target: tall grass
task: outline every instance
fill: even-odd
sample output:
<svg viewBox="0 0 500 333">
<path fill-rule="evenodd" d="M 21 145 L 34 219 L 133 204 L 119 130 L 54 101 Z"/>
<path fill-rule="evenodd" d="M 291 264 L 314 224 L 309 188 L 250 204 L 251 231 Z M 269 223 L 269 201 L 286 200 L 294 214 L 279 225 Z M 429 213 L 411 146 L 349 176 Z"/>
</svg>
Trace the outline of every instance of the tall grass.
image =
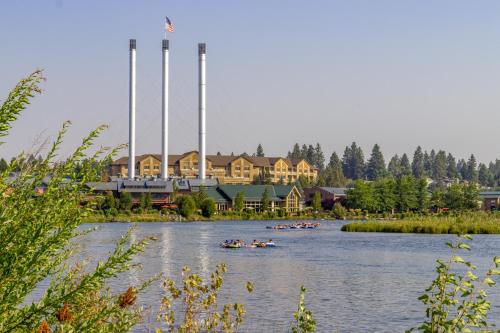
<svg viewBox="0 0 500 333">
<path fill-rule="evenodd" d="M 373 221 L 350 223 L 343 226 L 340 230 L 348 232 L 376 232 L 399 233 L 416 233 L 439 234 L 500 234 L 500 215 L 496 214 L 481 212 L 473 212 L 457 215 L 451 215 L 441 216 L 435 215 L 415 217 L 403 220 L 389 221 Z"/>
</svg>

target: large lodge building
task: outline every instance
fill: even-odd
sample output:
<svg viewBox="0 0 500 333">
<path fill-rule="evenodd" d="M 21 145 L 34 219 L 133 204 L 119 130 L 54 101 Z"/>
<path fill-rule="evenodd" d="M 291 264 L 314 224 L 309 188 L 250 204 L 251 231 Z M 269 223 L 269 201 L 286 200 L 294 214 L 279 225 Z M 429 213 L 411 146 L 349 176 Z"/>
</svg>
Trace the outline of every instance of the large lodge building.
<svg viewBox="0 0 500 333">
<path fill-rule="evenodd" d="M 267 179 L 274 183 L 291 183 L 297 181 L 301 175 L 312 181 L 317 179 L 318 170 L 303 159 L 292 159 L 276 157 L 235 156 L 221 155 L 206 155 L 206 176 L 210 178 L 217 178 L 221 184 L 249 184 L 258 179 Z M 178 155 L 168 155 L 168 176 L 190 179 L 198 177 L 198 151 L 193 151 Z M 159 176 L 161 171 L 161 155 L 153 154 L 145 154 L 136 157 L 136 175 L 142 177 Z M 111 176 L 120 177 L 125 177 L 128 173 L 128 157 L 123 157 L 114 161 L 111 165 Z"/>
</svg>

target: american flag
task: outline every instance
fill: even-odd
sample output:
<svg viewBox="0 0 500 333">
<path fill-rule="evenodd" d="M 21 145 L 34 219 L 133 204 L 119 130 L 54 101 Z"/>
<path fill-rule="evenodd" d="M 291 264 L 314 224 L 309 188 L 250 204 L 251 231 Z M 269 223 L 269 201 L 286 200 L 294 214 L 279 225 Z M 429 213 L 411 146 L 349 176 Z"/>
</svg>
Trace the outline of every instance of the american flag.
<svg viewBox="0 0 500 333">
<path fill-rule="evenodd" d="M 174 28 L 173 25 L 168 17 L 164 17 L 166 18 L 165 29 L 166 32 L 170 32 L 170 33 L 174 32 Z"/>
</svg>

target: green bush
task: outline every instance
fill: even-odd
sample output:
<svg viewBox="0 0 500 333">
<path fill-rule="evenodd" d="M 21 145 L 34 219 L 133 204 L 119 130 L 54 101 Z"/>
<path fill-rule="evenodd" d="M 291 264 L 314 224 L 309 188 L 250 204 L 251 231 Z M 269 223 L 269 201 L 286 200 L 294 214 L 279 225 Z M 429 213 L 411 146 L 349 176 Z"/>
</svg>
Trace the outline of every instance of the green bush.
<svg viewBox="0 0 500 333">
<path fill-rule="evenodd" d="M 211 198 L 208 197 L 204 199 L 203 200 L 200 205 L 201 207 L 202 216 L 208 218 L 212 217 L 215 212 L 216 208 L 216 204 L 214 200 Z"/>
<path fill-rule="evenodd" d="M 141 310 L 134 305 L 135 294 L 145 286 L 129 286 L 130 302 L 123 306 L 116 300 L 121 298 L 120 294 L 114 294 L 108 287 L 107 281 L 130 268 L 132 257 L 143 249 L 145 242 L 131 242 L 129 233 L 121 238 L 113 252 L 92 268 L 72 257 L 76 238 L 82 234 L 81 225 L 94 201 L 83 207 L 79 205 L 92 197 L 86 183 L 99 180 L 101 173 L 115 154 L 116 150 L 99 149 L 90 155 L 88 150 L 94 150 L 93 142 L 105 127 L 101 126 L 89 134 L 70 156 L 63 160 L 58 159 L 59 150 L 69 126 L 66 122 L 45 155 L 35 162 L 20 163 L 26 159 L 22 154 L 12 160 L 0 174 L 0 216 L 0 302 L 0 332 L 126 332 L 141 320 Z M 29 103 L 31 98 L 42 90 L 37 85 L 44 79 L 41 71 L 37 71 L 17 84 L 0 106 L 0 138 L 6 136 L 12 124 Z M 48 178 L 45 193 L 34 197 L 35 189 L 41 185 Z M 19 171 L 13 181 L 8 174 L 15 170 Z M 116 208 L 108 207 L 111 211 Z"/>
<path fill-rule="evenodd" d="M 333 207 L 332 210 L 332 215 L 337 219 L 344 219 L 347 215 L 347 210 L 338 202 L 336 202 Z"/>
<path fill-rule="evenodd" d="M 189 218 L 196 210 L 196 204 L 194 199 L 189 195 L 185 195 L 180 197 L 177 201 L 179 214 L 186 218 Z"/>
</svg>

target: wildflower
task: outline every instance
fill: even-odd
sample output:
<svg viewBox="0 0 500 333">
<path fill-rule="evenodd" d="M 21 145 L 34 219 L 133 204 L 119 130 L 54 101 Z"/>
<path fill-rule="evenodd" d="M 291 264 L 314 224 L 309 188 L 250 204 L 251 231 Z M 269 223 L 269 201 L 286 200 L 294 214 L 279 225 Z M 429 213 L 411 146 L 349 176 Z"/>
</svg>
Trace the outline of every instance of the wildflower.
<svg viewBox="0 0 500 333">
<path fill-rule="evenodd" d="M 49 333 L 51 332 L 50 329 L 49 325 L 46 320 L 43 320 L 38 330 L 38 333 Z"/>
<path fill-rule="evenodd" d="M 137 296 L 137 292 L 133 287 L 129 287 L 126 292 L 119 296 L 119 306 L 123 308 L 125 308 L 134 304 L 136 300 Z"/>
<path fill-rule="evenodd" d="M 63 307 L 60 309 L 56 315 L 57 319 L 62 323 L 64 322 L 68 322 L 72 320 L 72 315 L 69 310 L 68 304 L 66 303 L 64 303 Z"/>
</svg>

